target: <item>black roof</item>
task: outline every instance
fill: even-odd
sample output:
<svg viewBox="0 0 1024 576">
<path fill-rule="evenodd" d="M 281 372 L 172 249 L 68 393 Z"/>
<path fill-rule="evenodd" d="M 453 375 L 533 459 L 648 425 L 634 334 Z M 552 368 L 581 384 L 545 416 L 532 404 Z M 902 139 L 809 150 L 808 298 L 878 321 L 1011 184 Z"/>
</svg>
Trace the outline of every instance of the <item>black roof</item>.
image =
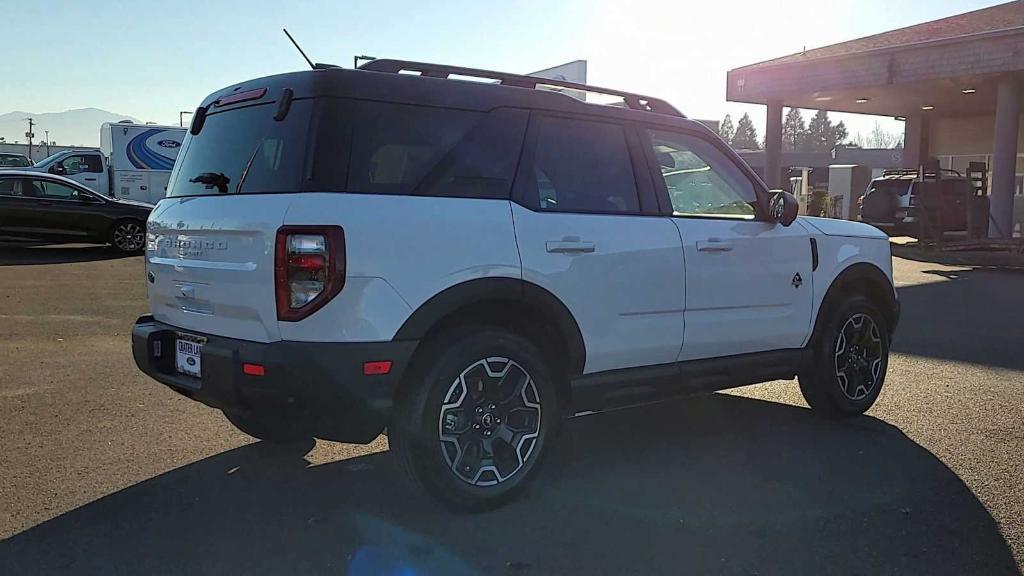
<svg viewBox="0 0 1024 576">
<path fill-rule="evenodd" d="M 275 102 L 286 88 L 292 90 L 294 98 L 341 97 L 486 111 L 500 107 L 510 107 L 589 114 L 679 127 L 708 132 L 704 125 L 686 118 L 664 100 L 622 91 L 547 79 L 458 67 L 391 60 L 375 60 L 358 69 L 326 68 L 281 74 L 244 81 L 209 94 L 202 104 L 211 113 L 252 104 L 256 101 L 263 103 Z M 556 91 L 535 89 L 537 85 L 558 87 L 621 96 L 626 103 L 625 107 L 589 103 Z M 261 96 L 234 104 L 218 105 L 217 100 L 252 90 Z M 495 82 L 484 82 L 447 78 L 449 74 L 491 78 Z M 402 70 L 417 70 L 419 75 L 398 73 Z"/>
</svg>

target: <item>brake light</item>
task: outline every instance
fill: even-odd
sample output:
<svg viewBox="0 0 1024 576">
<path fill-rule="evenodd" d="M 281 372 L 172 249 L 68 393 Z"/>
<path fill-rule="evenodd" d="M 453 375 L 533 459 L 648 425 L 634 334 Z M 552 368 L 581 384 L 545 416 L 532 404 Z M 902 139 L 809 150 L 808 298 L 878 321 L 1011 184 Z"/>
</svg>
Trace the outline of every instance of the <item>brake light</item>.
<svg viewBox="0 0 1024 576">
<path fill-rule="evenodd" d="M 266 94 L 267 90 L 266 88 L 259 88 L 237 93 L 222 97 L 215 101 L 213 105 L 217 107 L 224 106 L 241 102 L 260 99 Z"/>
<path fill-rule="evenodd" d="M 364 362 L 363 369 L 364 375 L 386 375 L 390 373 L 393 364 L 392 361 L 373 361 L 369 362 Z"/>
<path fill-rule="evenodd" d="M 342 290 L 345 279 L 345 244 L 342 228 L 334 226 L 287 226 L 278 230 L 276 241 L 275 266 L 275 281 L 277 316 L 280 321 L 295 321 L 302 320 L 321 308 Z"/>
</svg>

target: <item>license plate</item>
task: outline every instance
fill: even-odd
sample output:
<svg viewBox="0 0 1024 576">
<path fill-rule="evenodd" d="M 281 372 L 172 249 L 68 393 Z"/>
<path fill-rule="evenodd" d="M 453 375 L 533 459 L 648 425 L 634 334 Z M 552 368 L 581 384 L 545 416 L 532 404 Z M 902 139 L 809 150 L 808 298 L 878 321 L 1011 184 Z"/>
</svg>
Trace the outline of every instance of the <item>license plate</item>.
<svg viewBox="0 0 1024 576">
<path fill-rule="evenodd" d="M 200 337 L 184 334 L 178 334 L 176 342 L 176 349 L 175 362 L 177 371 L 184 374 L 201 379 L 201 352 L 205 339 Z"/>
</svg>

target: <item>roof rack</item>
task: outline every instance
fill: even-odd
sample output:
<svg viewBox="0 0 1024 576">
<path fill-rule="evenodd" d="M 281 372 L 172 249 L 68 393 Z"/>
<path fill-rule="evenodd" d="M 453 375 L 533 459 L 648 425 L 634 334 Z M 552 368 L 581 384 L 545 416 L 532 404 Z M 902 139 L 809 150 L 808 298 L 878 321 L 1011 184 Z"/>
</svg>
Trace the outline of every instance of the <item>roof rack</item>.
<svg viewBox="0 0 1024 576">
<path fill-rule="evenodd" d="M 685 118 L 685 116 L 669 103 L 661 99 L 613 89 L 609 89 L 567 81 L 462 67 L 391 59 L 376 59 L 360 66 L 361 70 L 391 73 L 418 72 L 420 76 L 439 78 L 447 78 L 451 75 L 459 75 L 496 80 L 501 85 L 535 89 L 539 86 L 549 86 L 621 97 L 629 109 L 666 114 Z"/>
<path fill-rule="evenodd" d="M 882 176 L 918 176 L 922 173 L 920 169 L 904 168 L 894 168 L 892 169 L 883 169 Z M 959 177 L 964 177 L 959 171 L 952 169 L 940 168 L 937 173 L 934 169 L 925 168 L 924 175 L 927 178 L 934 178 L 943 173 L 947 173 Z"/>
</svg>

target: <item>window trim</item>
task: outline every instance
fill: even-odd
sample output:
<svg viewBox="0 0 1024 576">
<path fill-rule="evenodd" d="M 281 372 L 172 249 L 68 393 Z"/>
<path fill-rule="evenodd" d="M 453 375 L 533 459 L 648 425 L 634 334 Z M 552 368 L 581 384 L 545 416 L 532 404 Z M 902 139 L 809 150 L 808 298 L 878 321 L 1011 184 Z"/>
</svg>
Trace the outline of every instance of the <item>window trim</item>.
<svg viewBox="0 0 1024 576">
<path fill-rule="evenodd" d="M 698 130 L 644 123 L 638 126 L 639 136 L 647 162 L 647 168 L 654 182 L 662 214 L 674 218 L 719 220 L 732 222 L 741 221 L 757 221 L 773 223 L 768 209 L 769 193 L 766 186 L 738 155 L 722 143 Z M 738 174 L 750 182 L 756 198 L 754 215 L 753 219 L 736 217 L 735 215 L 693 214 L 676 214 L 672 207 L 666 184 L 655 156 L 652 143 L 646 131 L 653 130 L 672 133 L 702 141 L 721 152 L 727 161 L 737 170 Z"/>
<path fill-rule="evenodd" d="M 661 216 L 653 181 L 650 174 L 645 178 L 640 175 L 647 171 L 642 152 L 637 150 L 640 140 L 635 123 L 615 118 L 603 116 L 557 112 L 544 110 L 530 110 L 530 115 L 512 190 L 511 198 L 513 202 L 533 212 L 543 214 L 572 214 L 618 216 Z M 567 210 L 560 209 L 550 210 L 541 210 L 535 188 L 531 183 L 541 121 L 545 118 L 549 118 L 597 123 L 612 124 L 622 128 L 630 162 L 639 207 L 639 211 L 627 211 Z"/>
</svg>

